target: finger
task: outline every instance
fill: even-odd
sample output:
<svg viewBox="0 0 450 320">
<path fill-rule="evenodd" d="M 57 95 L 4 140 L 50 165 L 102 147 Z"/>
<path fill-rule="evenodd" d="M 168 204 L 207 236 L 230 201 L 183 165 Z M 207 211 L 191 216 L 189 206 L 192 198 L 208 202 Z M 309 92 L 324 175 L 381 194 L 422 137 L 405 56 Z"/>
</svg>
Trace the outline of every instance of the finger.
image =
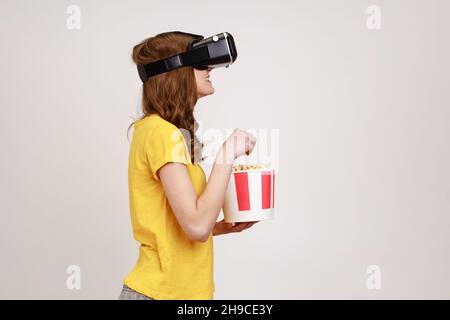
<svg viewBox="0 0 450 320">
<path fill-rule="evenodd" d="M 249 222 L 245 225 L 244 230 L 250 228 L 254 223 L 253 222 Z"/>
<path fill-rule="evenodd" d="M 247 223 L 240 223 L 235 227 L 234 227 L 233 231 L 238 232 L 239 232 L 245 229 L 247 225 Z"/>
<path fill-rule="evenodd" d="M 250 224 L 249 222 L 245 228 L 246 229 L 247 229 L 253 226 L 256 222 L 251 222 Z"/>
<path fill-rule="evenodd" d="M 225 227 L 229 230 L 232 230 L 234 228 L 236 223 L 235 222 L 231 222 L 229 223 L 225 223 Z"/>
<path fill-rule="evenodd" d="M 244 228 L 244 230 L 250 228 L 253 224 L 254 223 L 251 222 L 247 223 L 247 224 Z"/>
</svg>

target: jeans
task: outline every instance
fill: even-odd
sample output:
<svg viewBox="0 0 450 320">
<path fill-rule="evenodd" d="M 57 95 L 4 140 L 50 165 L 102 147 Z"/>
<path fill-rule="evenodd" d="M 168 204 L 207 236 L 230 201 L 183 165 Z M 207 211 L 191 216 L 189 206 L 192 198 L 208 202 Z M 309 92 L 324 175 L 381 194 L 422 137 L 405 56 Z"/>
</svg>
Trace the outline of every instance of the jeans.
<svg viewBox="0 0 450 320">
<path fill-rule="evenodd" d="M 132 289 L 125 285 L 123 285 L 123 288 L 120 294 L 119 299 L 120 300 L 154 300 L 153 298 L 146 296 Z"/>
</svg>

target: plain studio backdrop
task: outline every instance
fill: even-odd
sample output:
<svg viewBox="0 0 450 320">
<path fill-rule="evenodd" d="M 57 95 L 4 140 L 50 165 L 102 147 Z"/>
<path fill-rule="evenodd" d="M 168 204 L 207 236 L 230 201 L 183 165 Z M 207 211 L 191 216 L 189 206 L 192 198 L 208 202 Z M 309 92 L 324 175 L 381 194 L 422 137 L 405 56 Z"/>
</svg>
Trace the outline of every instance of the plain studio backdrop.
<svg viewBox="0 0 450 320">
<path fill-rule="evenodd" d="M 0 298 L 117 299 L 125 276 L 137 262 L 138 244 L 133 238 L 130 224 L 127 172 L 129 148 L 126 131 L 133 118 L 140 114 L 141 83 L 131 59 L 131 48 L 140 41 L 161 32 L 178 30 L 210 36 L 227 30 L 235 37 L 238 59 L 230 68 L 211 71 L 215 94 L 199 100 L 194 113 L 204 130 L 261 129 L 279 132 L 270 157 L 277 162 L 275 220 L 260 222 L 247 231 L 214 238 L 216 299 L 330 299 L 450 298 L 450 140 L 450 42 L 449 1 L 324 1 L 161 1 L 77 0 L 67 1 L 1 0 L 0 5 L 1 144 L 0 219 Z M 67 286 L 74 269 L 81 272 L 81 288 Z M 73 28 L 74 4 L 79 10 L 80 28 Z M 207 177 L 211 169 L 204 165 Z"/>
</svg>

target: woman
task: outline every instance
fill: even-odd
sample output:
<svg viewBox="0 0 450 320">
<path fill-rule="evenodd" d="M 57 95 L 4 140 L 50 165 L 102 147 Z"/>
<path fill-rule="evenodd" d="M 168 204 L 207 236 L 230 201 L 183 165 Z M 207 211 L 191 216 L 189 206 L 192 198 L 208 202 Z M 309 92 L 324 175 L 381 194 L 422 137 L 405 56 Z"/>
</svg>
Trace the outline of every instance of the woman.
<svg viewBox="0 0 450 320">
<path fill-rule="evenodd" d="M 217 153 L 208 182 L 200 165 L 202 145 L 195 135 L 198 124 L 194 118 L 193 112 L 197 99 L 215 93 L 209 77 L 211 69 L 199 70 L 187 66 L 149 78 L 143 85 L 142 101 L 144 116 L 135 122 L 128 167 L 131 219 L 134 237 L 140 244 L 138 260 L 134 268 L 123 281 L 124 286 L 119 299 L 213 299 L 214 290 L 213 269 L 213 236 L 234 232 L 239 232 L 252 226 L 255 222 L 231 224 L 222 221 L 216 222 L 222 207 L 234 160 L 242 155 L 251 153 L 256 143 L 255 136 L 236 128 Z M 132 59 L 137 64 L 145 64 L 183 52 L 194 38 L 187 34 L 176 32 L 166 32 L 147 39 L 133 48 Z"/>
</svg>

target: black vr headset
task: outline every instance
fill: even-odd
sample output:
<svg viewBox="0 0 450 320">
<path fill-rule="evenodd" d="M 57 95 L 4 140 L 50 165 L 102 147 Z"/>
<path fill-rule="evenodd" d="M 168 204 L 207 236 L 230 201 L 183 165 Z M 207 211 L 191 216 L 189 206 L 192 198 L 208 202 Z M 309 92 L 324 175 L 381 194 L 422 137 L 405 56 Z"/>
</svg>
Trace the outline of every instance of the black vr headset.
<svg viewBox="0 0 450 320">
<path fill-rule="evenodd" d="M 237 52 L 232 35 L 226 32 L 221 33 L 205 39 L 203 36 L 177 31 L 174 32 L 191 36 L 195 39 L 190 42 L 185 52 L 163 59 L 147 64 L 138 64 L 137 67 L 140 78 L 144 82 L 150 77 L 186 66 L 191 66 L 199 70 L 205 70 L 209 68 L 228 67 L 237 59 Z"/>
</svg>

